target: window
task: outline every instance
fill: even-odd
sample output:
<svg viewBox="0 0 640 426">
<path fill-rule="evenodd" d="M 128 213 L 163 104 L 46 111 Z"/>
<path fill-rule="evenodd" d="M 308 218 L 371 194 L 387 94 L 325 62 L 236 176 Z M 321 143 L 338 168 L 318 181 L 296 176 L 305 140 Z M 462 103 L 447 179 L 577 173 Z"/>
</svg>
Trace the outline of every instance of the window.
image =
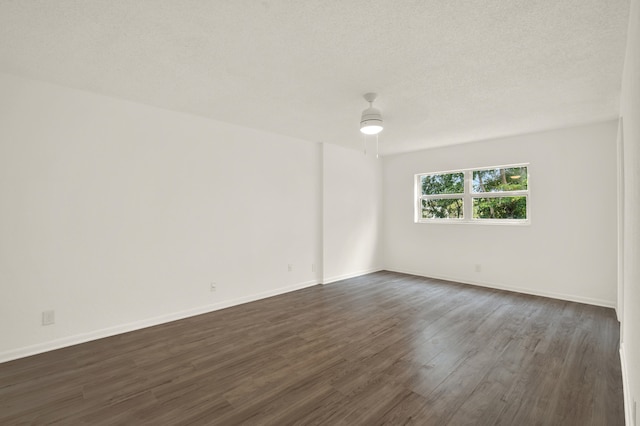
<svg viewBox="0 0 640 426">
<path fill-rule="evenodd" d="M 427 219 L 462 219 L 464 215 L 463 207 L 464 203 L 464 172 L 452 172 L 454 173 L 437 174 L 419 175 L 422 194 L 421 203 L 422 218 Z"/>
<path fill-rule="evenodd" d="M 528 164 L 451 171 L 416 175 L 416 222 L 440 222 L 459 223 L 463 222 L 484 223 L 528 223 L 530 216 Z"/>
</svg>

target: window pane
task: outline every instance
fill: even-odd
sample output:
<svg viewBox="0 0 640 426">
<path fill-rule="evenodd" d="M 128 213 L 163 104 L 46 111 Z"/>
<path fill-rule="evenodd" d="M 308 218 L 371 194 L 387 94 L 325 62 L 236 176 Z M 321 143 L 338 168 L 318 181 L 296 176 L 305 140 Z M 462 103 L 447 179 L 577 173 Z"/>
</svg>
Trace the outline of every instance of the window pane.
<svg viewBox="0 0 640 426">
<path fill-rule="evenodd" d="M 464 172 L 458 172 L 454 173 L 431 175 L 425 175 L 420 177 L 421 181 L 422 194 L 425 195 L 450 194 L 464 193 Z"/>
<path fill-rule="evenodd" d="M 500 192 L 522 190 L 527 190 L 527 167 L 509 167 L 507 168 L 502 168 L 479 170 L 473 171 L 473 193 L 494 192 Z"/>
<path fill-rule="evenodd" d="M 473 217 L 479 219 L 527 219 L 526 215 L 527 210 L 526 206 L 527 200 L 527 196 L 519 196 L 517 197 L 478 198 L 473 198 Z"/>
<path fill-rule="evenodd" d="M 459 218 L 463 218 L 463 202 L 462 198 L 457 198 L 455 199 L 438 199 L 422 200 L 422 218 L 436 219 Z"/>
</svg>

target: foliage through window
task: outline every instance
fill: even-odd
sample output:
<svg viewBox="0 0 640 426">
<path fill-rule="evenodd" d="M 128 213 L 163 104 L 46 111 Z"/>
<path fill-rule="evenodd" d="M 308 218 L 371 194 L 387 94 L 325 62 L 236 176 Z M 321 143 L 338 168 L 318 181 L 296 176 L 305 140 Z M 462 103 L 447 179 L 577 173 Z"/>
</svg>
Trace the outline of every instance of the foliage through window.
<svg viewBox="0 0 640 426">
<path fill-rule="evenodd" d="M 456 218 L 458 219 L 463 217 L 463 200 L 462 196 L 464 192 L 464 173 L 460 172 L 425 175 L 420 176 L 421 185 L 423 197 L 422 200 L 422 218 Z"/>
<path fill-rule="evenodd" d="M 457 222 L 514 222 L 518 223 L 527 222 L 529 218 L 529 190 L 527 165 L 511 165 L 497 167 L 422 174 L 416 176 L 417 202 L 416 222 L 424 222 L 446 220 Z"/>
</svg>

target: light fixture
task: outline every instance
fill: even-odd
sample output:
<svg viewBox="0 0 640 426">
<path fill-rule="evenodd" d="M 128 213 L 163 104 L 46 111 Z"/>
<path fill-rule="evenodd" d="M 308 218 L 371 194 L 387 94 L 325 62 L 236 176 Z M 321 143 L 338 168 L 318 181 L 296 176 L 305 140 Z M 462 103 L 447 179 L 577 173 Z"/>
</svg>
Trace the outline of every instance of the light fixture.
<svg viewBox="0 0 640 426">
<path fill-rule="evenodd" d="M 377 93 L 368 93 L 363 96 L 368 103 L 369 101 L 369 107 L 362 112 L 360 126 L 360 131 L 366 135 L 376 135 L 383 130 L 383 122 L 381 114 L 379 110 L 373 108 L 372 104 L 377 97 Z"/>
</svg>

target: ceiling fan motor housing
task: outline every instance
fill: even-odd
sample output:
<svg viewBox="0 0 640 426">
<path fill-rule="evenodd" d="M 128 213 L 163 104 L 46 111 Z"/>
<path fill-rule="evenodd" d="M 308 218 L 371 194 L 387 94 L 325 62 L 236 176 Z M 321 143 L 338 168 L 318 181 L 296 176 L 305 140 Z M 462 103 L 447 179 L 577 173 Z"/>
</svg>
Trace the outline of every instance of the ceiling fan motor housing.
<svg viewBox="0 0 640 426">
<path fill-rule="evenodd" d="M 382 117 L 380 111 L 372 107 L 370 107 L 363 111 L 361 118 L 360 126 L 361 130 L 365 129 L 369 127 L 378 127 L 383 128 L 383 122 Z"/>
</svg>

